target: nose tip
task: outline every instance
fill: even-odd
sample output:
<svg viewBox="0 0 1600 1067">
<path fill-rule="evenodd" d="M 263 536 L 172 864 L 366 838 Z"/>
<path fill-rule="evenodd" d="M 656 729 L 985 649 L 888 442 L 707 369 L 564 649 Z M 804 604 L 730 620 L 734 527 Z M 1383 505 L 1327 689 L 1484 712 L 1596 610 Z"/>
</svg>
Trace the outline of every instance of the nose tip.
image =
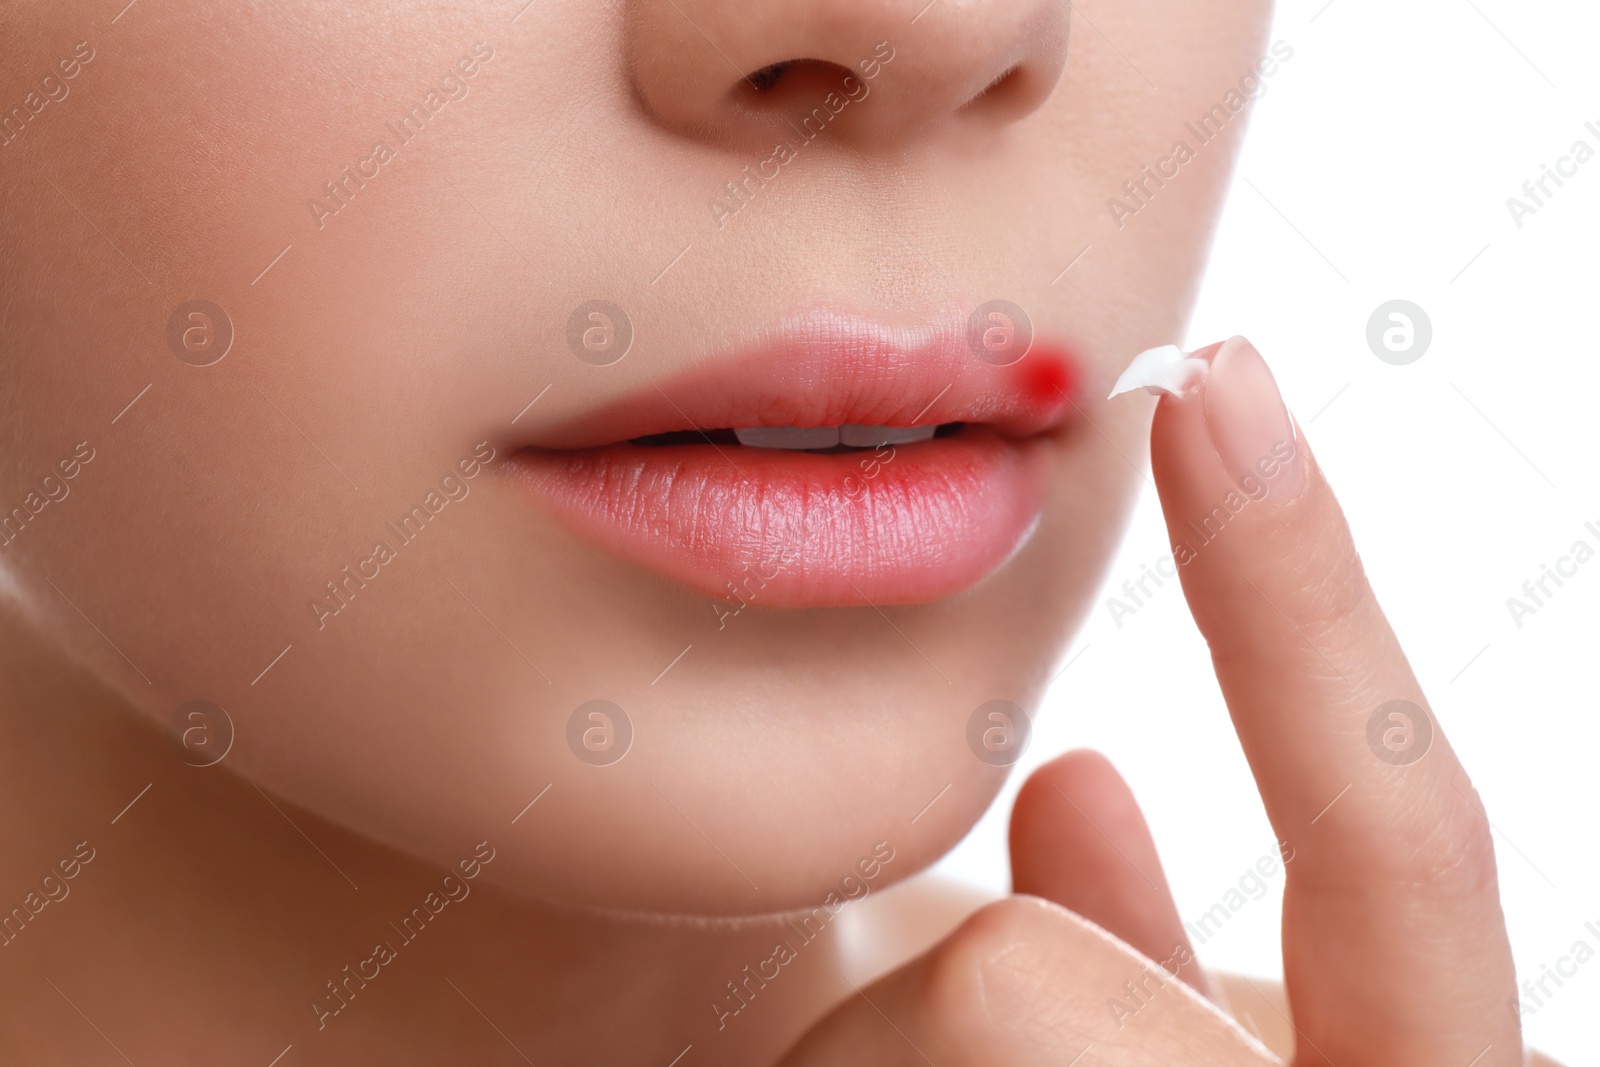
<svg viewBox="0 0 1600 1067">
<path fill-rule="evenodd" d="M 763 143 L 784 126 L 811 135 L 824 126 L 857 149 L 898 144 L 945 122 L 986 128 L 1018 120 L 1042 104 L 1053 92 L 1066 62 L 1070 4 L 1065 0 L 932 0 L 795 0 L 629 0 L 627 35 L 631 75 L 638 98 L 658 122 L 680 133 L 725 143 Z"/>
</svg>

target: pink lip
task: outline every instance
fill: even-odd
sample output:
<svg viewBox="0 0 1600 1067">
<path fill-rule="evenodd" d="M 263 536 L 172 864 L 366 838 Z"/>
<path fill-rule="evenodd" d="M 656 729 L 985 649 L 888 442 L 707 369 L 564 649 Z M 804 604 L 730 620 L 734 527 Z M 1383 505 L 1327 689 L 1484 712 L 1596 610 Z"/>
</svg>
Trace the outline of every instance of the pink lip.
<svg viewBox="0 0 1600 1067">
<path fill-rule="evenodd" d="M 1023 359 L 1005 368 L 981 362 L 967 345 L 963 318 L 907 330 L 833 312 L 794 319 L 744 351 L 719 359 L 570 422 L 533 433 L 510 462 L 534 497 L 587 539 L 715 598 L 774 608 L 929 602 L 969 588 L 995 570 L 1022 545 L 1038 522 L 1048 477 L 1047 432 L 1070 412 L 1076 368 L 1063 348 L 1036 341 Z M 958 435 L 853 452 L 807 453 L 710 443 L 639 445 L 628 440 L 661 433 L 757 426 L 936 425 L 965 423 Z"/>
</svg>

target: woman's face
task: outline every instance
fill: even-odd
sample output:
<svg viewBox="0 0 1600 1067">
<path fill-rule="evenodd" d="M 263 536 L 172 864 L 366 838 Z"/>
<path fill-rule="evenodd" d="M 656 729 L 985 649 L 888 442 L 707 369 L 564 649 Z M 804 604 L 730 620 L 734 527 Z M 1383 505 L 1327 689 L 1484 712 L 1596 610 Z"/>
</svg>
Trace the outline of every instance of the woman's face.
<svg viewBox="0 0 1600 1067">
<path fill-rule="evenodd" d="M 883 841 L 895 851 L 884 878 L 905 876 L 959 840 L 1000 786 L 1010 754 L 991 700 L 1032 707 L 1095 586 L 1139 479 L 1145 407 L 1099 399 L 1131 354 L 1181 337 L 1243 115 L 1236 105 L 1270 78 L 1266 1 L 1071 5 L 1062 0 L 557 0 L 349 5 L 304 0 L 237 6 L 165 2 L 14 4 L 0 14 L 3 376 L 0 564 L 14 615 L 164 731 L 186 756 L 229 728 L 180 705 L 205 700 L 225 709 L 234 737 L 224 765 L 324 817 L 426 860 L 451 865 L 478 840 L 509 843 L 488 873 L 527 895 L 606 908 L 704 914 L 760 913 L 820 899 Z"/>
</svg>

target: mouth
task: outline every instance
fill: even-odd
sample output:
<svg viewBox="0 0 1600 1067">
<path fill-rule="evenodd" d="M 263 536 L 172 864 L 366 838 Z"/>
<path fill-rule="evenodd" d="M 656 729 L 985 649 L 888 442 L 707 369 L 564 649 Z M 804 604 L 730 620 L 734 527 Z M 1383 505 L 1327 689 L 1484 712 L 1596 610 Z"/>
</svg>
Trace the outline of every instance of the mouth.
<svg viewBox="0 0 1600 1067">
<path fill-rule="evenodd" d="M 975 355 L 960 319 L 906 329 L 832 313 L 793 320 L 747 349 L 721 357 L 571 421 L 537 430 L 511 457 L 511 469 L 537 502 L 582 536 L 608 550 L 727 604 L 782 608 L 927 603 L 966 590 L 993 573 L 1024 544 L 1038 523 L 1047 487 L 1050 439 L 1072 409 L 1076 366 L 1064 347 L 1035 339 L 1018 359 L 1000 367 Z"/>
</svg>

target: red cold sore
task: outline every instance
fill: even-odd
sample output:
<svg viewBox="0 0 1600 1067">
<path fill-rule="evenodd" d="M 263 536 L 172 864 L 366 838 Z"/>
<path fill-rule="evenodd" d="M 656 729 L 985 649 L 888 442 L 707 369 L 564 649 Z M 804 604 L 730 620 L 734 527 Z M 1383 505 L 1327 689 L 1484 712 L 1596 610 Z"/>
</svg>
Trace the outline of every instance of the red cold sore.
<svg viewBox="0 0 1600 1067">
<path fill-rule="evenodd" d="M 1014 368 L 1017 385 L 1028 398 L 1041 405 L 1055 406 L 1071 399 L 1075 393 L 1077 384 L 1072 362 L 1064 351 L 1036 344 Z"/>
</svg>

